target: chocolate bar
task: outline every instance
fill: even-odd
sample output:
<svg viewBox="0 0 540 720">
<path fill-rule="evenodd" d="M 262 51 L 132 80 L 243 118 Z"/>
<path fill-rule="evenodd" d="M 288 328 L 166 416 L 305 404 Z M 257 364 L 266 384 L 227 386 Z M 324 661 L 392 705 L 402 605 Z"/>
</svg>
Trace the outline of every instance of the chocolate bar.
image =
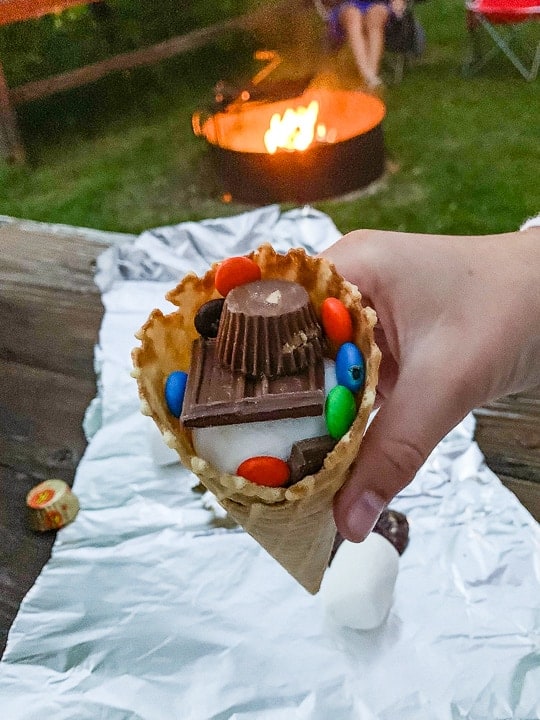
<svg viewBox="0 0 540 720">
<path fill-rule="evenodd" d="M 265 376 L 254 378 L 230 370 L 219 363 L 216 356 L 216 339 L 198 339 L 193 342 L 191 365 L 180 419 L 185 427 L 204 427 L 272 420 L 286 418 L 322 415 L 324 407 L 324 364 L 322 359 L 294 375 L 285 375 L 269 378 Z"/>
<path fill-rule="evenodd" d="M 289 485 L 296 483 L 304 477 L 318 472 L 321 468 L 326 456 L 335 446 L 338 441 L 330 436 L 326 435 L 307 439 L 293 443 L 288 463 L 291 471 Z"/>
</svg>

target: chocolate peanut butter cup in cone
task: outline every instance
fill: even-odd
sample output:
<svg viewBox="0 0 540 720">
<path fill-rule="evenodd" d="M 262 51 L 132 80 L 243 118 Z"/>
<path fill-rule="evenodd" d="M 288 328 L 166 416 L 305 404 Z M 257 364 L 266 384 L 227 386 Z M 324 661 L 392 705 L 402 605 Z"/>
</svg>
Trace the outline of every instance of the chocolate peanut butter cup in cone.
<svg viewBox="0 0 540 720">
<path fill-rule="evenodd" d="M 267 243 L 247 256 L 260 267 L 262 280 L 284 280 L 300 284 L 307 292 L 316 316 L 320 319 L 322 304 L 327 297 L 337 298 L 346 306 L 352 320 L 353 341 L 362 353 L 365 363 L 365 378 L 363 389 L 357 396 L 357 412 L 351 426 L 326 456 L 320 470 L 287 487 L 270 487 L 257 484 L 241 476 L 220 471 L 195 453 L 191 429 L 169 411 L 163 390 L 170 374 L 179 370 L 190 373 L 194 340 L 200 339 L 194 324 L 195 315 L 202 305 L 221 296 L 215 287 L 214 279 L 219 263 L 214 264 L 202 278 L 190 273 L 166 297 L 179 309 L 167 315 L 155 309 L 136 335 L 142 344 L 133 350 L 133 374 L 138 384 L 142 412 L 152 417 L 160 430 L 167 445 L 177 451 L 183 464 L 197 475 L 203 485 L 214 494 L 233 519 L 237 522 L 310 593 L 318 592 L 331 553 L 336 532 L 332 507 L 333 497 L 343 483 L 358 452 L 375 398 L 380 352 L 374 340 L 375 313 L 370 307 L 363 307 L 359 290 L 339 275 L 333 265 L 324 258 L 308 256 L 301 248 L 280 255 Z M 324 354 L 334 359 L 337 348 L 328 342 Z"/>
</svg>

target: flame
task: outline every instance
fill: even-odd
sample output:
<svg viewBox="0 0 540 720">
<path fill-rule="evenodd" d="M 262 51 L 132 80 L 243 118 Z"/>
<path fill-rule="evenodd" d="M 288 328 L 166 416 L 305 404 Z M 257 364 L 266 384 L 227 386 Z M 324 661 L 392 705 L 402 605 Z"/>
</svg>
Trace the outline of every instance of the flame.
<svg viewBox="0 0 540 720">
<path fill-rule="evenodd" d="M 326 128 L 322 125 L 316 125 L 319 111 L 319 104 L 317 100 L 312 100 L 307 107 L 301 106 L 294 108 L 287 108 L 283 114 L 276 113 L 272 115 L 269 126 L 264 136 L 264 142 L 268 153 L 273 154 L 280 148 L 299 151 L 306 150 L 316 137 L 317 140 L 326 140 Z"/>
</svg>

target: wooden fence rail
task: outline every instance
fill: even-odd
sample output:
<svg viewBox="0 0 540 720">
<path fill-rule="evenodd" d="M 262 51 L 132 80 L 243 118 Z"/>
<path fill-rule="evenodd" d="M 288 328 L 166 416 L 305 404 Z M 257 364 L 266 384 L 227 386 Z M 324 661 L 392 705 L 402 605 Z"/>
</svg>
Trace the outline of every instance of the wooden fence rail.
<svg viewBox="0 0 540 720">
<path fill-rule="evenodd" d="M 0 152 L 6 159 L 17 162 L 24 162 L 24 147 L 18 130 L 15 106 L 79 87 L 96 81 L 111 73 L 154 64 L 158 62 L 202 47 L 232 31 L 253 31 L 268 24 L 285 12 L 289 13 L 306 9 L 303 0 L 281 0 L 258 8 L 249 13 L 169 39 L 156 44 L 116 55 L 101 61 L 47 78 L 29 82 L 14 88 L 9 89 L 0 63 Z"/>
</svg>

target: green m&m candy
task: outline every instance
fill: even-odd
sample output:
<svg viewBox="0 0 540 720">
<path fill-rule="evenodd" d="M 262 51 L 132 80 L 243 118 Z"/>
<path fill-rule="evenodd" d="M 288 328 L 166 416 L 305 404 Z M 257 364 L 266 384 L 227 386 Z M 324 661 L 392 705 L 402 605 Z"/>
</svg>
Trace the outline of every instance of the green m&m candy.
<svg viewBox="0 0 540 720">
<path fill-rule="evenodd" d="M 353 394 L 349 389 L 342 385 L 336 385 L 329 393 L 326 399 L 325 408 L 325 420 L 329 435 L 335 439 L 340 439 L 349 429 L 353 422 L 356 415 L 356 402 Z"/>
</svg>

